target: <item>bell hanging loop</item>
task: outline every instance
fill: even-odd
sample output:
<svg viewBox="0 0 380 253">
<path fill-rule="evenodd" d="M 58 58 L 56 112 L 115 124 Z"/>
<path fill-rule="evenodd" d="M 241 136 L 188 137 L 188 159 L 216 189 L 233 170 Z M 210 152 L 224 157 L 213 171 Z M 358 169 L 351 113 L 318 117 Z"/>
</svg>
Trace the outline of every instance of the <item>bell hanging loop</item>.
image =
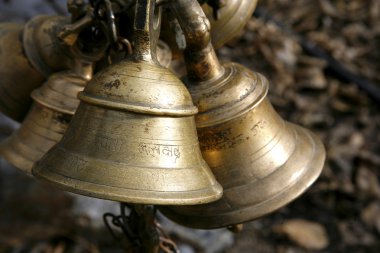
<svg viewBox="0 0 380 253">
<path fill-rule="evenodd" d="M 161 14 L 162 8 L 156 5 L 153 0 L 147 0 L 149 6 L 147 9 L 145 1 L 136 1 L 135 18 L 133 33 L 134 43 L 134 51 L 132 55 L 132 58 L 138 61 L 144 61 L 149 62 L 155 64 L 159 64 L 157 57 L 157 48 L 159 40 L 160 31 L 161 25 Z"/>
</svg>

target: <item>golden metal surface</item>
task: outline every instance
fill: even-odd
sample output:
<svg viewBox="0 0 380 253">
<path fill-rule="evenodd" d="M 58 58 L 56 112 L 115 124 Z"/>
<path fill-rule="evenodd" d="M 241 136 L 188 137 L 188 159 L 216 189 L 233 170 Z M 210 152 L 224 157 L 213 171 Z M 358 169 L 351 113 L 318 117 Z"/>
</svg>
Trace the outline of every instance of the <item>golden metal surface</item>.
<svg viewBox="0 0 380 253">
<path fill-rule="evenodd" d="M 52 75 L 44 85 L 38 89 L 32 92 L 34 103 L 26 118 L 19 129 L 14 132 L 10 137 L 0 144 L 0 155 L 17 168 L 30 175 L 33 164 L 37 161 L 55 144 L 61 139 L 79 103 L 79 99 L 76 98 L 79 91 L 83 90 L 89 76 L 87 73 L 84 78 L 70 71 L 66 71 Z"/>
<path fill-rule="evenodd" d="M 178 205 L 207 203 L 219 199 L 222 193 L 222 189 L 215 179 L 201 155 L 194 119 L 197 109 L 193 104 L 190 94 L 184 85 L 173 73 L 159 65 L 155 55 L 155 49 L 158 38 L 159 20 L 154 14 L 154 0 L 146 0 L 148 7 L 138 0 L 136 10 L 134 30 L 135 38 L 135 50 L 132 58 L 113 65 L 98 73 L 79 96 L 82 101 L 63 139 L 39 161 L 33 169 L 33 173 L 36 177 L 69 191 L 89 196 L 131 203 L 152 204 L 174 204 Z"/>
<path fill-rule="evenodd" d="M 24 53 L 21 40 L 23 26 L 19 24 L 9 23 L 2 23 L 0 26 L 0 111 L 15 120 L 22 121 L 29 110 L 32 103 L 30 96 L 31 91 L 35 89 L 43 83 L 44 76 L 31 66 Z"/>
<path fill-rule="evenodd" d="M 222 199 L 216 202 L 204 205 L 180 207 L 166 207 L 161 209 L 166 216 L 179 223 L 187 226 L 206 229 L 227 226 L 244 222 L 263 216 L 285 205 L 303 193 L 317 178 L 322 170 L 325 158 L 324 147 L 318 138 L 309 131 L 282 120 L 274 110 L 266 97 L 268 84 L 266 79 L 259 74 L 252 73 L 239 64 L 227 64 L 225 76 L 219 80 L 190 87 L 194 101 L 199 107 L 200 112 L 196 118 L 200 143 L 203 157 L 211 168 L 217 180 L 223 186 L 224 192 Z"/>
<path fill-rule="evenodd" d="M 222 198 L 215 202 L 203 205 L 168 207 L 162 207 L 161 211 L 167 216 L 178 223 L 192 227 L 205 229 L 228 226 L 245 222 L 267 214 L 283 206 L 300 195 L 304 191 L 315 181 L 321 172 L 325 158 L 325 150 L 319 139 L 309 131 L 285 121 L 276 113 L 267 98 L 268 82 L 266 78 L 259 74 L 251 71 L 239 64 L 229 63 L 221 66 L 208 39 L 207 21 L 202 21 L 204 15 L 199 11 L 200 7 L 196 1 L 190 0 L 177 0 L 172 7 L 177 16 L 184 31 L 189 46 L 185 51 L 185 59 L 188 71 L 187 84 L 193 99 L 199 110 L 196 120 L 197 129 L 203 157 L 211 168 L 217 180 L 223 186 L 224 194 Z"/>
</svg>

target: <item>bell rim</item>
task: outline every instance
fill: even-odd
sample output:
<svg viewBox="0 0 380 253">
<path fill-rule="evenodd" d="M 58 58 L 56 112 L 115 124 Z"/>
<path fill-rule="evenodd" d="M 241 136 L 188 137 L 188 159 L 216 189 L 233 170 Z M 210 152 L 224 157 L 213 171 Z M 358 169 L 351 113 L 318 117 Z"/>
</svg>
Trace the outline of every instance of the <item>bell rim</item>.
<svg viewBox="0 0 380 253">
<path fill-rule="evenodd" d="M 33 100 L 39 104 L 58 112 L 70 115 L 74 115 L 77 108 L 80 102 L 78 98 L 78 93 L 84 89 L 87 82 L 85 79 L 69 71 L 65 71 L 63 72 L 59 72 L 51 75 L 47 81 L 40 87 L 32 91 L 31 95 L 30 95 Z M 56 80 L 64 80 L 68 83 L 65 83 L 65 90 L 62 89 L 62 87 L 56 85 Z M 59 101 L 71 101 L 71 103 L 60 104 Z M 44 91 L 49 92 L 49 96 L 44 95 Z"/>
<path fill-rule="evenodd" d="M 34 157 L 42 157 L 44 154 L 43 150 L 37 150 L 30 147 L 23 142 L 19 140 L 18 136 L 14 135 L 19 131 L 17 129 L 16 132 L 3 141 L 0 145 L 0 156 L 16 169 L 22 172 L 27 175 L 33 177 L 31 172 L 32 168 L 35 164 Z M 20 150 L 26 151 L 24 150 L 33 150 L 34 154 L 29 153 L 27 156 L 26 153 L 21 154 Z M 16 139 L 16 140 L 13 138 L 18 138 Z"/>
<path fill-rule="evenodd" d="M 70 115 L 72 116 L 75 114 L 76 108 L 74 109 L 66 109 L 61 106 L 62 107 L 55 105 L 51 104 L 47 99 L 45 102 L 45 98 L 42 95 L 39 89 L 35 89 L 31 94 L 31 98 L 32 97 L 34 101 L 42 106 L 46 107 L 57 112 Z"/>
<path fill-rule="evenodd" d="M 213 229 L 225 227 L 232 225 L 248 222 L 270 214 L 280 209 L 293 201 L 309 189 L 311 185 L 315 183 L 322 171 L 324 166 L 326 156 L 326 152 L 322 142 L 315 134 L 308 130 L 288 122 L 286 123 L 295 128 L 299 132 L 303 132 L 313 144 L 314 148 L 313 156 L 310 158 L 307 164 L 304 168 L 304 172 L 299 180 L 288 186 L 285 189 L 274 195 L 269 199 L 256 205 L 245 207 L 241 209 L 218 215 L 217 219 L 222 222 L 226 217 L 229 221 L 217 223 L 219 224 L 211 223 L 207 224 L 207 221 L 210 219 L 211 215 L 203 216 L 194 216 L 180 215 L 180 219 L 176 219 L 177 213 L 169 207 L 160 207 L 160 210 L 165 216 L 179 224 L 192 228 L 199 229 Z M 230 217 L 234 215 L 234 213 L 239 213 L 242 217 L 241 213 L 251 213 L 254 209 L 255 215 L 249 215 L 249 218 L 245 217 L 231 221 Z M 185 221 L 184 217 L 190 217 L 192 218 Z M 291 194 L 288 192 L 294 192 Z"/>
<path fill-rule="evenodd" d="M 114 201 L 137 204 L 168 205 L 189 205 L 210 203 L 221 198 L 223 190 L 219 183 L 212 185 L 208 188 L 194 191 L 178 192 L 159 192 L 161 198 L 164 194 L 169 198 L 164 199 L 160 199 L 154 196 L 156 191 L 150 191 L 134 190 L 96 184 L 67 177 L 55 172 L 45 169 L 39 168 L 38 162 L 32 167 L 32 175 L 37 179 L 66 191 L 73 193 L 96 198 Z M 148 192 L 152 197 L 143 197 L 138 194 L 134 194 L 134 197 L 127 197 L 125 196 L 138 192 L 146 194 L 140 194 L 145 196 Z M 183 195 L 190 195 L 184 199 Z M 114 194 L 107 193 L 112 190 Z M 81 186 L 80 188 L 77 187 L 79 182 Z M 198 195 L 194 195 L 195 192 Z"/>
</svg>

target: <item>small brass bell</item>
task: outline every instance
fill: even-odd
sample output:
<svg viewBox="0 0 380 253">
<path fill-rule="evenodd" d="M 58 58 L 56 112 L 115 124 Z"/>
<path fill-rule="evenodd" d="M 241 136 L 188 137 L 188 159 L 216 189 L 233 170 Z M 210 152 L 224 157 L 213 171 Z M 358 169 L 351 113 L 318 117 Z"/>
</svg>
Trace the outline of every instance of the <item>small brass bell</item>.
<svg viewBox="0 0 380 253">
<path fill-rule="evenodd" d="M 32 67 L 25 56 L 21 40 L 23 28 L 21 24 L 3 23 L 0 26 L 0 111 L 11 118 L 17 121 L 22 121 L 29 110 L 33 100 L 29 97 L 31 92 L 43 83 L 44 77 L 37 70 Z"/>
<path fill-rule="evenodd" d="M 97 44 L 91 46 L 93 47 L 85 48 L 87 42 L 82 40 L 87 40 L 89 36 L 86 33 L 86 29 L 90 29 L 91 25 L 86 26 L 82 31 L 78 31 L 77 38 L 73 45 L 66 44 L 60 36 L 71 25 L 69 17 L 41 15 L 35 17 L 26 23 L 23 34 L 23 45 L 27 56 L 33 66 L 47 77 L 56 72 L 74 68 L 76 63 L 76 59 L 81 59 L 82 61 L 95 62 L 103 57 L 103 55 L 109 44 L 106 36 L 99 36 L 99 40 L 93 43 Z"/>
<path fill-rule="evenodd" d="M 68 126 L 69 122 L 79 103 L 77 96 L 78 92 L 82 90 L 88 80 L 89 76 L 83 77 L 70 71 L 64 71 L 51 76 L 43 86 L 38 89 L 33 91 L 31 95 L 34 101 L 32 108 L 23 122 L 20 128 L 13 133 L 10 137 L 0 144 L 0 155 L 17 168 L 30 175 L 33 164 L 37 161 L 54 145 L 61 139 Z"/>
<path fill-rule="evenodd" d="M 187 65 L 189 74 L 188 85 L 194 101 L 199 109 L 199 113 L 196 117 L 197 128 L 203 157 L 211 168 L 217 180 L 223 186 L 224 192 L 223 197 L 218 201 L 202 205 L 167 207 L 160 208 L 164 214 L 176 222 L 191 227 L 206 229 L 221 227 L 242 223 L 259 217 L 269 213 L 285 205 L 303 193 L 317 178 L 321 172 L 325 158 L 325 150 L 320 140 L 308 130 L 284 121 L 274 110 L 267 98 L 268 82 L 266 78 L 259 74 L 251 71 L 239 64 L 233 63 L 228 63 L 223 66 L 219 64 L 211 45 L 207 44 L 202 50 L 197 49 L 192 53 L 186 52 Z M 182 13 L 183 9 L 190 10 L 181 6 L 182 0 L 178 0 L 177 4 L 179 13 L 182 18 L 186 18 L 186 14 Z M 189 52 L 193 49 L 192 37 L 188 36 L 189 46 Z M 210 70 L 206 72 L 204 66 L 210 66 Z M 196 12 L 195 7 L 190 8 Z M 181 21 L 186 25 L 186 20 Z"/>
<path fill-rule="evenodd" d="M 37 178 L 72 192 L 94 197 L 132 203 L 151 204 L 198 204 L 214 201 L 221 197 L 222 189 L 215 179 L 201 155 L 195 125 L 194 116 L 197 112 L 190 95 L 183 83 L 169 70 L 160 66 L 155 55 L 156 44 L 158 39 L 159 19 L 154 11 L 155 0 L 137 0 L 134 28 L 134 52 L 131 59 L 124 60 L 98 73 L 79 96 L 81 102 L 63 139 L 38 162 L 33 169 L 33 173 Z"/>
</svg>

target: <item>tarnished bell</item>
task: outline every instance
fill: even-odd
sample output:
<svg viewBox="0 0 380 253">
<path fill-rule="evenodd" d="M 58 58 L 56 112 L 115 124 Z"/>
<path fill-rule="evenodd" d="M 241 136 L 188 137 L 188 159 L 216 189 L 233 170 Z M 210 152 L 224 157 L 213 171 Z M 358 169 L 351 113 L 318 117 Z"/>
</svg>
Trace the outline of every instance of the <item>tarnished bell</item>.
<svg viewBox="0 0 380 253">
<path fill-rule="evenodd" d="M 99 38 L 94 42 L 87 38 L 87 30 L 92 27 L 83 28 L 83 30 L 78 32 L 78 38 L 73 45 L 67 45 L 59 38 L 59 34 L 70 24 L 70 19 L 66 17 L 54 16 L 37 16 L 28 22 L 23 29 L 21 25 L 9 23 L 0 24 L 0 111 L 12 118 L 18 121 L 22 121 L 28 112 L 30 108 L 32 101 L 30 93 L 41 85 L 46 77 L 55 72 L 65 70 L 73 67 L 78 59 L 89 62 L 93 62 L 101 58 L 108 45 L 108 42 L 105 36 Z M 86 44 L 87 40 L 91 42 L 91 47 L 87 48 L 83 48 Z"/>
<path fill-rule="evenodd" d="M 43 15 L 35 17 L 26 23 L 23 34 L 23 43 L 26 54 L 32 65 L 47 77 L 55 72 L 72 68 L 76 64 L 75 60 L 80 59 L 83 61 L 94 62 L 101 59 L 108 45 L 106 38 L 99 39 L 96 46 L 90 49 L 83 46 L 87 43 L 82 43 L 82 39 L 87 39 L 87 35 L 82 36 L 78 33 L 78 38 L 74 45 L 67 45 L 59 36 L 66 26 L 70 24 L 70 20 L 68 17 L 60 16 L 54 16 Z"/>
<path fill-rule="evenodd" d="M 325 150 L 319 139 L 308 130 L 284 121 L 274 110 L 267 98 L 268 82 L 262 75 L 250 71 L 243 66 L 235 63 L 229 63 L 224 66 L 225 71 L 223 75 L 216 80 L 203 82 L 189 87 L 194 101 L 200 111 L 196 118 L 198 133 L 203 157 L 211 168 L 217 180 L 223 185 L 224 195 L 220 200 L 211 204 L 179 207 L 166 207 L 162 209 L 168 217 L 181 224 L 191 227 L 208 229 L 242 223 L 259 217 L 269 213 L 285 205 L 297 197 L 309 187 L 317 178 L 322 170 L 325 158 Z"/>
<path fill-rule="evenodd" d="M 125 60 L 109 67 L 97 74 L 80 95 L 81 103 L 63 139 L 40 160 L 33 169 L 33 174 L 38 178 L 72 192 L 94 197 L 132 203 L 153 204 L 198 204 L 213 201 L 221 197 L 222 189 L 215 179 L 201 155 L 196 130 L 194 116 L 197 112 L 190 95 L 183 83 L 171 72 L 158 64 L 154 53 L 159 26 L 157 19 L 153 22 L 154 0 L 137 0 L 134 30 L 134 53 L 132 59 Z M 140 2 L 146 2 L 149 8 Z"/>
<path fill-rule="evenodd" d="M 32 102 L 30 95 L 31 91 L 35 89 L 43 83 L 44 77 L 36 69 L 32 67 L 24 53 L 22 42 L 22 37 L 23 25 L 12 23 L 1 23 L 0 26 L 0 111 L 15 120 L 22 121 L 29 110 Z"/>
<path fill-rule="evenodd" d="M 37 161 L 55 144 L 61 139 L 79 103 L 77 96 L 78 92 L 82 90 L 88 80 L 89 76 L 83 77 L 69 71 L 65 71 L 52 75 L 42 87 L 32 92 L 32 97 L 34 101 L 32 108 L 23 122 L 20 128 L 13 133 L 10 137 L 0 144 L 0 155 L 17 168 L 30 175 L 33 164 Z"/>
</svg>

